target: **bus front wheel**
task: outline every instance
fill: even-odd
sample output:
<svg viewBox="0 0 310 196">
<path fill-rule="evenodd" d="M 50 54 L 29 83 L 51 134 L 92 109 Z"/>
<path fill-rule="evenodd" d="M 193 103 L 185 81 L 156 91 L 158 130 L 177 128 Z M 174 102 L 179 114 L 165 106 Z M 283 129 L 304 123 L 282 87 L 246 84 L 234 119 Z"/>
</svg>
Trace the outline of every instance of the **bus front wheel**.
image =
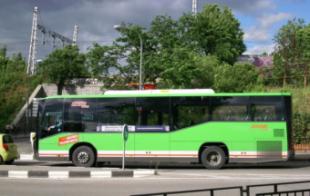
<svg viewBox="0 0 310 196">
<path fill-rule="evenodd" d="M 205 167 L 208 169 L 219 169 L 223 167 L 226 161 L 226 158 L 225 153 L 222 148 L 221 148 L 217 146 L 208 146 L 202 151 L 201 156 L 201 161 L 204 167 Z"/>
<path fill-rule="evenodd" d="M 72 161 L 75 166 L 86 167 L 92 167 L 95 163 L 96 162 L 95 155 L 94 151 L 89 147 L 87 146 L 78 146 L 73 152 L 72 157 Z"/>
</svg>

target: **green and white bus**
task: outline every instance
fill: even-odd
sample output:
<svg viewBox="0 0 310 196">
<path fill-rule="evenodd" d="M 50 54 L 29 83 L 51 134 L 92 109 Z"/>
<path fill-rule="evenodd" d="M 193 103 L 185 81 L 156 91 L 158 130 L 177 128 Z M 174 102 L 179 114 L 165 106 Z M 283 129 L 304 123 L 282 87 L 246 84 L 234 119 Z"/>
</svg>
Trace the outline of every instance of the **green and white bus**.
<svg viewBox="0 0 310 196">
<path fill-rule="evenodd" d="M 123 154 L 123 138 L 122 131 L 124 123 L 128 125 L 129 135 L 126 145 L 126 161 L 139 162 L 143 161 L 156 162 L 177 162 L 200 163 L 208 169 L 218 169 L 228 163 L 237 162 L 260 162 L 287 161 L 292 156 L 291 133 L 291 94 L 287 93 L 215 93 L 210 89 L 177 90 L 107 91 L 101 95 L 68 95 L 47 97 L 39 101 L 38 122 L 34 147 L 35 151 L 35 157 L 40 160 L 71 160 L 75 166 L 90 167 L 101 161 L 106 162 L 117 161 L 121 162 Z"/>
</svg>

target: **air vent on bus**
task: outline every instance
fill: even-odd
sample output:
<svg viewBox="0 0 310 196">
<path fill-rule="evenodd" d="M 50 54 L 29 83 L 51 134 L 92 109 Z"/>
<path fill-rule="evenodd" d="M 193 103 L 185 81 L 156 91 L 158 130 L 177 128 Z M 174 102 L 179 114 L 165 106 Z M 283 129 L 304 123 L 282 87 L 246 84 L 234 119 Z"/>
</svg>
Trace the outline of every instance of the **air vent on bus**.
<svg viewBox="0 0 310 196">
<path fill-rule="evenodd" d="M 283 137 L 284 135 L 284 129 L 274 129 L 273 131 L 274 137 Z"/>
</svg>

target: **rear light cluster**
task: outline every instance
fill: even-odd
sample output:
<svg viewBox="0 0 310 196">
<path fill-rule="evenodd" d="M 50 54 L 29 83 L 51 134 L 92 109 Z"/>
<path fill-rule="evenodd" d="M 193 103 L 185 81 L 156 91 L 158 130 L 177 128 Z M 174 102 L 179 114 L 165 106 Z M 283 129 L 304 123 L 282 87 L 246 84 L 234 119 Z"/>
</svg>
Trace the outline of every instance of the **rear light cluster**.
<svg viewBox="0 0 310 196">
<path fill-rule="evenodd" d="M 7 151 L 9 150 L 9 145 L 7 144 L 3 144 L 3 148 Z"/>
</svg>

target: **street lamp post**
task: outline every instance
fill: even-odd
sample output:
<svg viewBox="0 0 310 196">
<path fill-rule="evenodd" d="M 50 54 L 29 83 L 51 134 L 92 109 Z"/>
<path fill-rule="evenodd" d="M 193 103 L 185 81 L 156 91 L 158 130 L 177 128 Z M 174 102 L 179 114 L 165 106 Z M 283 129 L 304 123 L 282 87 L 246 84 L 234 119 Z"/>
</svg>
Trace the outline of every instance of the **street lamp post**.
<svg viewBox="0 0 310 196">
<path fill-rule="evenodd" d="M 143 70 L 142 71 L 143 57 L 143 41 L 141 35 L 142 34 L 139 34 L 140 44 L 140 58 L 139 73 L 139 90 L 142 90 L 143 88 L 142 76 Z"/>
<path fill-rule="evenodd" d="M 143 40 L 141 34 L 139 33 L 138 35 L 140 43 L 140 56 L 139 71 L 139 90 L 142 90 L 143 88 Z M 122 25 L 114 25 L 114 29 L 118 30 L 122 28 L 124 26 Z"/>
</svg>

